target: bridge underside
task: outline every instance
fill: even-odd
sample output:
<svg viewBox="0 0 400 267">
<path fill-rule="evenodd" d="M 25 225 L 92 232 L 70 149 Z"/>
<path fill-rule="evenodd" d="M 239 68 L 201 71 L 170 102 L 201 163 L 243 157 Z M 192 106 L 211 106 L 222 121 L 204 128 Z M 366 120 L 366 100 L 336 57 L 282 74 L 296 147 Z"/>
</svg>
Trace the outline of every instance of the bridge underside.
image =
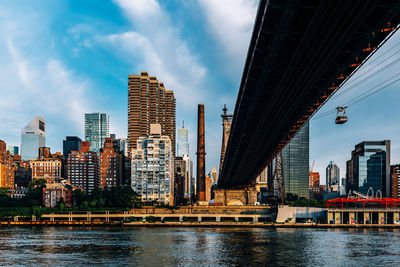
<svg viewBox="0 0 400 267">
<path fill-rule="evenodd" d="M 400 2 L 395 0 L 380 1 L 348 0 L 305 1 L 261 0 L 258 11 L 241 82 L 229 139 L 219 181 L 219 188 L 229 188 L 245 186 L 251 184 L 255 178 L 328 98 L 335 92 L 338 87 L 373 51 L 372 47 L 377 47 L 388 35 L 390 31 L 381 31 L 390 24 L 396 27 L 400 20 Z"/>
</svg>

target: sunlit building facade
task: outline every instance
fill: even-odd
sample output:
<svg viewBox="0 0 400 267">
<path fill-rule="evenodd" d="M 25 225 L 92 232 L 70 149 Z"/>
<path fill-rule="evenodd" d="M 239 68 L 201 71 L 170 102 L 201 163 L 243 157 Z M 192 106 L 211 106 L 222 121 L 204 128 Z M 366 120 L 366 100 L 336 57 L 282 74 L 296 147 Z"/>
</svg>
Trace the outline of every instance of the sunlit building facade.
<svg viewBox="0 0 400 267">
<path fill-rule="evenodd" d="M 94 189 L 100 186 L 99 164 L 99 160 L 98 156 L 96 152 L 90 151 L 90 147 L 89 142 L 82 142 L 80 151 L 71 151 L 71 152 L 67 160 L 67 175 L 71 185 L 80 188 L 87 193 L 91 193 Z"/>
<path fill-rule="evenodd" d="M 150 135 L 145 137 L 140 137 L 137 141 L 137 149 L 132 149 L 131 170 L 131 185 L 133 189 L 141 198 L 142 202 L 150 202 L 161 203 L 167 205 L 174 205 L 174 158 L 172 148 L 172 143 L 169 136 L 161 135 L 161 126 L 158 124 L 151 124 L 150 129 Z"/>
</svg>

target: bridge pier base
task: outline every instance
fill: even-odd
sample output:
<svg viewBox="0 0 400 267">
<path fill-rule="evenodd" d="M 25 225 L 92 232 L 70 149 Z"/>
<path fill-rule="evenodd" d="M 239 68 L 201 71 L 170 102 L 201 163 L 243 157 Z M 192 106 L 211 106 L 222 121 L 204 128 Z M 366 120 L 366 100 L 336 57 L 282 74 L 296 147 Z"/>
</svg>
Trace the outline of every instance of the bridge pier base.
<svg viewBox="0 0 400 267">
<path fill-rule="evenodd" d="M 252 187 L 248 187 L 250 188 L 238 189 L 217 189 L 214 191 L 215 195 L 215 203 L 220 203 L 227 206 L 253 205 L 257 202 L 257 192 L 256 188 Z"/>
</svg>

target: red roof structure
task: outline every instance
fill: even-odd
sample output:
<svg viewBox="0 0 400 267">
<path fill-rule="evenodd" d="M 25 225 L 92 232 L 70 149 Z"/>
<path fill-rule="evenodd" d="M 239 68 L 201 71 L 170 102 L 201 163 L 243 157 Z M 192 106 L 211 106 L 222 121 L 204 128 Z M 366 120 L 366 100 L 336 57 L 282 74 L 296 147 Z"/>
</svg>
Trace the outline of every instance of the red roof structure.
<svg viewBox="0 0 400 267">
<path fill-rule="evenodd" d="M 348 208 L 352 209 L 356 208 L 360 209 L 375 208 L 385 209 L 390 208 L 400 208 L 400 199 L 390 198 L 337 198 L 330 200 L 326 201 L 326 208 L 337 209 L 341 209 Z"/>
</svg>

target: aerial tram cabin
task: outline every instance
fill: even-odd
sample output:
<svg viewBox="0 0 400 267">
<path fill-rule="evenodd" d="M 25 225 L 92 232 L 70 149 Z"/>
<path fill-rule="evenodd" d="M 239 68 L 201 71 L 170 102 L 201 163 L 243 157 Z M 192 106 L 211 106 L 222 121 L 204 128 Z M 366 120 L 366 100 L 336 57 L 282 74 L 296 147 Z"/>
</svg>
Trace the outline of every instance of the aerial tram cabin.
<svg viewBox="0 0 400 267">
<path fill-rule="evenodd" d="M 348 118 L 346 114 L 346 107 L 338 107 L 336 108 L 337 110 L 337 114 L 335 122 L 335 124 L 343 124 L 347 122 L 348 120 Z"/>
</svg>

